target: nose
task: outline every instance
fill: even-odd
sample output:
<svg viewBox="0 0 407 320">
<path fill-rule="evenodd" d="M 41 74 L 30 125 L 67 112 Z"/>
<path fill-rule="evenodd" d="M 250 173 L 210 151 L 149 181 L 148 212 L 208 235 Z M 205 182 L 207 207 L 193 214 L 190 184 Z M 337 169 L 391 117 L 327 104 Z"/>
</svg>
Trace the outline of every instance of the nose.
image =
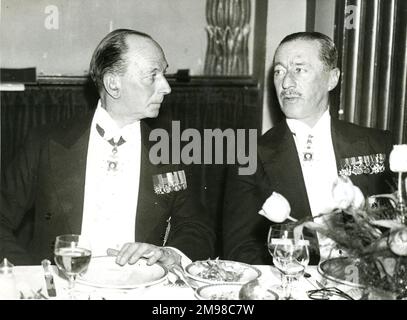
<svg viewBox="0 0 407 320">
<path fill-rule="evenodd" d="M 284 77 L 283 79 L 282 86 L 285 89 L 292 87 L 295 87 L 296 83 L 294 77 L 291 72 L 287 72 Z"/>
<path fill-rule="evenodd" d="M 171 93 L 171 88 L 167 80 L 163 74 L 162 77 L 160 84 L 159 92 L 164 95 Z"/>
</svg>

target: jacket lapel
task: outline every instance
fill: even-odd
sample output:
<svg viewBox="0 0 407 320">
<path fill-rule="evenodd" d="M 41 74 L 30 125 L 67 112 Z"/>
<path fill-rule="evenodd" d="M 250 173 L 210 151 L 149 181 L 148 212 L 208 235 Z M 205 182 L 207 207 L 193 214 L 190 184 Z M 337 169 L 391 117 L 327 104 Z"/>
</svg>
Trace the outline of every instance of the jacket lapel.
<svg viewBox="0 0 407 320">
<path fill-rule="evenodd" d="M 149 159 L 149 151 L 153 143 L 149 141 L 149 136 L 151 129 L 147 122 L 142 120 L 140 124 L 141 130 L 141 153 L 140 176 L 136 221 L 135 239 L 139 242 L 149 242 L 158 244 L 156 240 L 159 238 L 165 229 L 165 222 L 169 213 L 169 195 L 156 195 L 153 186 L 153 180 L 152 176 L 159 173 L 164 170 L 164 165 L 152 165 Z"/>
<path fill-rule="evenodd" d="M 311 213 L 301 168 L 298 157 L 294 139 L 285 121 L 283 121 L 276 125 L 273 135 L 269 135 L 267 140 L 259 146 L 259 158 L 263 165 L 270 182 L 270 188 L 268 196 L 270 196 L 271 192 L 275 191 L 283 195 L 289 201 L 291 208 L 291 216 L 297 219 L 300 219 L 311 215 Z"/>
<path fill-rule="evenodd" d="M 87 153 L 90 133 L 90 128 L 93 117 L 93 113 L 80 120 L 76 119 L 67 123 L 65 127 L 50 140 L 50 161 L 52 177 L 60 205 L 62 214 L 72 233 L 80 233 L 82 221 L 85 185 Z M 149 160 L 149 151 L 152 143 L 149 141 L 150 127 L 145 121 L 141 121 L 141 158 L 138 203 L 137 208 L 135 236 L 137 241 L 146 241 L 153 235 L 159 237 L 161 229 L 165 229 L 165 224 L 158 224 L 159 221 L 166 221 L 169 209 L 168 195 L 162 195 L 158 196 L 154 193 L 152 175 L 157 174 L 156 172 L 165 170 L 165 166 L 161 165 L 153 166 Z M 158 227 L 160 231 L 153 230 Z"/>
<path fill-rule="evenodd" d="M 50 159 L 51 173 L 61 210 L 61 213 L 64 217 L 72 233 L 80 233 L 82 220 L 83 208 L 87 153 L 90 130 L 91 121 L 93 117 L 93 113 L 79 120 L 74 119 L 66 124 L 58 134 L 51 138 L 50 145 Z"/>
</svg>

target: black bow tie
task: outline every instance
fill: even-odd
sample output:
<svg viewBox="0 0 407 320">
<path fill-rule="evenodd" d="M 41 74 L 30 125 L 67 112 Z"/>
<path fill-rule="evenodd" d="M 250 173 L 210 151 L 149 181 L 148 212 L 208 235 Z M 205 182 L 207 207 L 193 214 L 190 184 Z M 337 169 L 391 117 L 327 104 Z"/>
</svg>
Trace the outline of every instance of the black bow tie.
<svg viewBox="0 0 407 320">
<path fill-rule="evenodd" d="M 120 136 L 119 141 L 116 143 L 115 143 L 113 138 L 111 138 L 110 140 L 106 140 L 114 147 L 117 147 L 125 143 L 126 141 L 122 138 L 124 137 Z M 105 130 L 98 124 L 96 124 L 96 129 L 101 137 L 103 138 L 105 133 Z"/>
</svg>

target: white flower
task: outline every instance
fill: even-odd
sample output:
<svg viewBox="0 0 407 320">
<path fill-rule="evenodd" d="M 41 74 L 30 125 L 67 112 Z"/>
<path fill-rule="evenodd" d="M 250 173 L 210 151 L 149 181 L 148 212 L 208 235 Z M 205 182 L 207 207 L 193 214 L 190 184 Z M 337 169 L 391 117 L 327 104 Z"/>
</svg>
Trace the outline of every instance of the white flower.
<svg viewBox="0 0 407 320">
<path fill-rule="evenodd" d="M 361 209 L 364 207 L 365 203 L 365 198 L 361 190 L 356 186 L 354 186 L 354 198 L 351 205 L 353 209 Z"/>
<path fill-rule="evenodd" d="M 356 210 L 364 207 L 365 201 L 364 195 L 358 187 L 353 185 L 352 181 L 346 176 L 340 176 L 334 181 L 332 191 L 332 195 L 334 202 L 335 207 L 339 209 L 344 210 L 351 208 Z"/>
<path fill-rule="evenodd" d="M 391 251 L 395 254 L 399 256 L 407 256 L 407 226 L 402 228 L 394 231 L 390 233 L 388 240 L 388 244 Z"/>
<path fill-rule="evenodd" d="M 354 196 L 354 186 L 349 178 L 345 176 L 340 176 L 334 181 L 332 191 L 332 196 L 334 201 L 335 207 L 343 210 L 349 208 L 353 200 Z"/>
<path fill-rule="evenodd" d="M 260 209 L 259 214 L 264 216 L 271 221 L 277 223 L 281 223 L 288 219 L 294 219 L 290 217 L 291 208 L 289 203 L 286 198 L 277 192 L 273 192 L 272 194 L 264 203 L 261 210 Z"/>
<path fill-rule="evenodd" d="M 394 172 L 407 172 L 407 144 L 403 144 L 401 145 L 395 145 L 393 146 L 393 150 L 391 151 L 389 160 L 390 166 L 390 170 Z"/>
</svg>

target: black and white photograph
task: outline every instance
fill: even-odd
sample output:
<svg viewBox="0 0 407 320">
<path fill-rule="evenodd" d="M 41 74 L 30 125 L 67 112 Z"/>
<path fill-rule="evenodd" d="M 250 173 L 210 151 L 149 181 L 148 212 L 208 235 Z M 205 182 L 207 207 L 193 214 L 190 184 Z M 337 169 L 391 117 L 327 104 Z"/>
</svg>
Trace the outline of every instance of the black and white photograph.
<svg viewBox="0 0 407 320">
<path fill-rule="evenodd" d="M 121 300 L 144 301 L 140 309 L 151 318 L 217 316 L 251 317 L 286 300 L 407 300 L 407 0 L 0 0 L 0 300 Z"/>
</svg>

